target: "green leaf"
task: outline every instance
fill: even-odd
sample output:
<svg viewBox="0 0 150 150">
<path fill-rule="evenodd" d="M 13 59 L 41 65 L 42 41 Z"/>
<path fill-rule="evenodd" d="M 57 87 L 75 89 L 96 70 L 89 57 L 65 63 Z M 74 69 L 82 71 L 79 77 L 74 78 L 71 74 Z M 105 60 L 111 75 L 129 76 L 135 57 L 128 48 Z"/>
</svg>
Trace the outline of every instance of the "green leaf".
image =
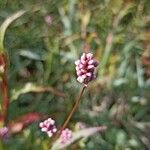
<svg viewBox="0 0 150 150">
<path fill-rule="evenodd" d="M 63 97 L 65 96 L 64 93 L 50 86 L 45 87 L 43 86 L 39 86 L 35 84 L 31 83 L 26 83 L 22 88 L 18 90 L 14 89 L 12 92 L 12 95 L 11 100 L 15 100 L 19 98 L 18 97 L 22 94 L 25 94 L 29 92 L 33 92 L 37 93 L 42 92 L 50 92 L 55 95 L 58 96 Z"/>
<path fill-rule="evenodd" d="M 18 11 L 17 13 L 15 13 L 7 18 L 2 24 L 0 27 L 0 52 L 3 52 L 4 50 L 4 42 L 3 44 L 5 34 L 6 32 L 6 30 L 11 23 L 15 20 L 23 15 L 26 11 L 22 10 Z"/>
</svg>

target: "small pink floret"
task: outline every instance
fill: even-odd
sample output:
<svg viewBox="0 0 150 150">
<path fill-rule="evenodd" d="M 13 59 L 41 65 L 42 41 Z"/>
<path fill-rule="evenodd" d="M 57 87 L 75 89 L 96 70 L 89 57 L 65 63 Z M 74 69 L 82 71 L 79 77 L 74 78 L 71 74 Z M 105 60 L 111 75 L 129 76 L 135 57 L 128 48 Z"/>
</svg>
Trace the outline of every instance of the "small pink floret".
<svg viewBox="0 0 150 150">
<path fill-rule="evenodd" d="M 76 61 L 75 60 L 76 69 L 77 79 L 79 82 L 84 84 L 85 85 L 86 85 L 92 80 L 96 77 L 95 72 L 96 68 L 98 64 L 98 61 L 95 60 L 92 53 L 83 53 L 80 59 Z"/>
</svg>

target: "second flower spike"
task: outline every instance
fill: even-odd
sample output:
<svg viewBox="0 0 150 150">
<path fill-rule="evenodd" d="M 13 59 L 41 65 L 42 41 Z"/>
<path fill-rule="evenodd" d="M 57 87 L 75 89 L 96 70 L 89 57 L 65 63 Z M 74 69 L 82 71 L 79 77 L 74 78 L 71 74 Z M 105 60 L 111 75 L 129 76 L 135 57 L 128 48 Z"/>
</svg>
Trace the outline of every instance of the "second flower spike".
<svg viewBox="0 0 150 150">
<path fill-rule="evenodd" d="M 71 141 L 72 135 L 72 131 L 69 129 L 67 128 L 63 130 L 60 136 L 61 142 L 63 144 L 67 143 L 70 139 Z"/>
<path fill-rule="evenodd" d="M 40 123 L 39 126 L 40 127 L 42 132 L 46 132 L 49 137 L 53 137 L 52 136 L 57 130 L 56 126 L 55 125 L 55 121 L 53 119 L 49 118 L 48 119 Z"/>
</svg>

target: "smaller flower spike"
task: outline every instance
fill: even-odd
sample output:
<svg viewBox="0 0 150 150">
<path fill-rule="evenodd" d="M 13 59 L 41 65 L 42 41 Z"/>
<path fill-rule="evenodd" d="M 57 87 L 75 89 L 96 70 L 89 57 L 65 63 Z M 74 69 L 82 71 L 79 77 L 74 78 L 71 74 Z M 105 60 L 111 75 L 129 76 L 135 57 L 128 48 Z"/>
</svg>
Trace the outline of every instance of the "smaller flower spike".
<svg viewBox="0 0 150 150">
<path fill-rule="evenodd" d="M 1 128 L 0 129 L 0 139 L 7 139 L 9 136 L 9 129 L 7 127 L 3 127 Z"/>
<path fill-rule="evenodd" d="M 91 53 L 83 53 L 80 59 L 76 61 L 75 60 L 76 69 L 77 77 L 78 75 L 77 79 L 80 83 L 84 83 L 86 85 L 92 80 L 96 77 L 95 74 L 96 67 L 98 66 L 98 61 L 97 61 L 93 58 L 93 54 Z"/>
<path fill-rule="evenodd" d="M 72 131 L 67 128 L 65 129 L 61 132 L 60 138 L 61 140 L 62 145 L 63 144 L 64 144 L 69 141 L 72 137 Z"/>
<path fill-rule="evenodd" d="M 40 123 L 39 126 L 40 127 L 42 132 L 46 132 L 49 137 L 53 137 L 52 136 L 57 130 L 56 126 L 55 125 L 55 121 L 53 119 L 49 118 L 48 119 Z"/>
</svg>

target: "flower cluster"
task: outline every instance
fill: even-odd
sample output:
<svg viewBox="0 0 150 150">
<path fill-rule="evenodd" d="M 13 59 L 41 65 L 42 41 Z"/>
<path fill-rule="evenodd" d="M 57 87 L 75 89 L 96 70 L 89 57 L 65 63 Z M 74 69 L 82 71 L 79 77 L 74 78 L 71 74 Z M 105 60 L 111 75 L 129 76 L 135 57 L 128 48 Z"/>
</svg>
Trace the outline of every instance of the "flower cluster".
<svg viewBox="0 0 150 150">
<path fill-rule="evenodd" d="M 41 129 L 41 131 L 47 133 L 48 136 L 51 137 L 52 137 L 55 132 L 56 134 L 57 129 L 55 125 L 55 121 L 53 119 L 49 118 L 47 119 L 42 122 L 40 122 L 39 126 Z M 60 137 L 61 143 L 64 144 L 72 138 L 72 131 L 67 128 L 63 130 L 62 131 Z"/>
<path fill-rule="evenodd" d="M 40 127 L 42 132 L 46 132 L 49 137 L 51 137 L 57 130 L 56 126 L 55 125 L 55 121 L 53 119 L 49 118 L 48 119 L 40 123 L 39 126 Z"/>
<path fill-rule="evenodd" d="M 0 129 L 0 139 L 7 139 L 9 136 L 9 131 L 7 127 L 3 127 L 1 128 Z"/>
<path fill-rule="evenodd" d="M 95 70 L 98 65 L 98 63 L 94 58 L 92 53 L 83 53 L 80 59 L 76 61 L 75 60 L 76 69 L 77 77 L 78 75 L 77 79 L 80 83 L 84 83 L 86 85 L 92 80 L 95 78 Z"/>
<path fill-rule="evenodd" d="M 61 132 L 60 138 L 61 140 L 62 145 L 63 144 L 64 144 L 69 141 L 72 137 L 72 131 L 67 128 L 65 129 Z"/>
</svg>

